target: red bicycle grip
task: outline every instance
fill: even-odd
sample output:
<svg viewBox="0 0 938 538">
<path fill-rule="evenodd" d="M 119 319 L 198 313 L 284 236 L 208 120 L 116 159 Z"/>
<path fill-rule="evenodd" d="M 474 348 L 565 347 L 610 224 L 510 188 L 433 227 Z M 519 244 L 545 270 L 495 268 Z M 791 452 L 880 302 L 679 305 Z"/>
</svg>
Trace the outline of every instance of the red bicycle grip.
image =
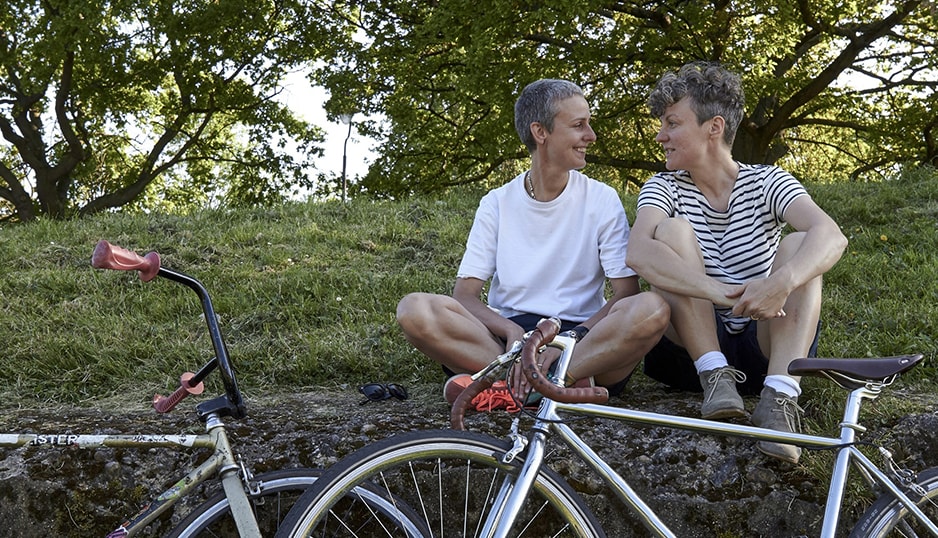
<svg viewBox="0 0 938 538">
<path fill-rule="evenodd" d="M 160 258 L 157 252 L 151 252 L 142 257 L 134 252 L 111 244 L 105 240 L 100 240 L 96 245 L 92 255 L 91 263 L 93 267 L 101 269 L 126 270 L 137 270 L 142 281 L 146 282 L 154 278 L 160 270 Z"/>
<path fill-rule="evenodd" d="M 156 394 L 153 398 L 153 406 L 158 413 L 166 413 L 170 411 L 188 395 L 197 395 L 202 393 L 205 385 L 201 382 L 194 386 L 190 386 L 190 380 L 196 375 L 190 372 L 185 372 L 180 379 L 180 385 L 173 394 L 167 397 Z"/>
</svg>

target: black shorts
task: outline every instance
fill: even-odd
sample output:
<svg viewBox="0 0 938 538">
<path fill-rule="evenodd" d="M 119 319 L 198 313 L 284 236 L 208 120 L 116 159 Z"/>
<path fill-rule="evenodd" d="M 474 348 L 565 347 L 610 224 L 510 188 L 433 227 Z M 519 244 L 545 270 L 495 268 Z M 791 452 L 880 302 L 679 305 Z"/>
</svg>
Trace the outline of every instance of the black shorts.
<svg viewBox="0 0 938 538">
<path fill-rule="evenodd" d="M 540 320 L 549 316 L 543 316 L 536 314 L 519 314 L 521 315 L 512 316 L 508 318 L 520 326 L 526 332 L 534 330 Z M 606 388 L 611 396 L 617 396 L 621 394 L 628 381 L 632 374 L 618 382 L 611 385 L 601 385 Z M 561 325 L 560 332 L 567 331 L 580 324 L 577 322 L 561 320 Z M 443 371 L 448 377 L 454 375 L 452 371 L 443 365 Z"/>
<path fill-rule="evenodd" d="M 757 339 L 757 323 L 749 323 L 743 332 L 736 334 L 729 334 L 722 323 L 717 317 L 717 329 L 720 348 L 726 357 L 729 365 L 745 373 L 747 377 L 745 382 L 737 385 L 740 395 L 758 395 L 762 389 L 769 362 L 762 352 Z M 699 375 L 686 349 L 663 337 L 646 355 L 644 361 L 644 373 L 651 378 L 677 389 L 702 392 Z M 820 328 L 819 324 L 807 357 L 816 357 Z"/>
</svg>

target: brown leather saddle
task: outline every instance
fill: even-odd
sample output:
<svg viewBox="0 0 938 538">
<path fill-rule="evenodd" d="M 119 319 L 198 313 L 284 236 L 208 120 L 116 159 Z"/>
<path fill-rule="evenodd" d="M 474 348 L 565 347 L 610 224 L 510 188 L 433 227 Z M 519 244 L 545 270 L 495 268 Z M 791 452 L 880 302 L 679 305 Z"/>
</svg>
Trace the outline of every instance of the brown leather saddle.
<svg viewBox="0 0 938 538">
<path fill-rule="evenodd" d="M 924 359 L 923 354 L 913 354 L 900 356 L 877 358 L 805 358 L 795 359 L 788 367 L 789 374 L 799 376 L 809 376 L 824 377 L 830 379 L 845 389 L 852 390 L 863 387 L 869 384 L 882 384 L 887 385 L 893 382 L 897 376 L 911 369 Z"/>
</svg>

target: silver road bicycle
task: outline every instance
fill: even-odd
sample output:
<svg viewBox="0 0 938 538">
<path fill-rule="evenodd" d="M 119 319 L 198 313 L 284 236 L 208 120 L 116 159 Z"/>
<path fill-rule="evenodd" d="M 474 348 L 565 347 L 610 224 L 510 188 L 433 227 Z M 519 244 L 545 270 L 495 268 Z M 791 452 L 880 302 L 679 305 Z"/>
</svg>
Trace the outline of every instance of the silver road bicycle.
<svg viewBox="0 0 938 538">
<path fill-rule="evenodd" d="M 222 489 L 190 511 L 166 536 L 171 537 L 229 537 L 256 538 L 273 536 L 292 504 L 320 476 L 321 470 L 304 468 L 283 469 L 254 475 L 244 460 L 233 451 L 224 421 L 243 419 L 246 415 L 246 409 L 208 291 L 197 279 L 161 266 L 159 256 L 155 251 L 143 256 L 101 240 L 96 246 L 92 256 L 92 266 L 103 269 L 137 271 L 144 282 L 158 276 L 185 285 L 198 294 L 215 354 L 198 372 L 182 374 L 178 389 L 170 396 L 154 396 L 153 405 L 158 413 L 168 413 L 187 396 L 203 393 L 203 381 L 210 373 L 218 371 L 224 388 L 224 394 L 197 405 L 197 417 L 204 425 L 205 433 L 193 435 L 150 434 L 146 433 L 109 434 L 58 432 L 36 433 L 0 433 L 0 449 L 60 449 L 113 447 L 119 448 L 203 451 L 208 455 L 183 477 L 167 478 L 170 487 L 150 500 L 141 510 L 107 534 L 107 538 L 121 538 L 139 535 L 159 518 L 202 485 L 218 479 Z M 406 511 L 406 505 L 384 496 L 383 491 L 367 487 L 354 489 L 355 497 L 381 518 L 393 521 L 401 536 L 424 536 L 423 527 L 416 527 L 410 521 L 419 521 L 417 515 Z M 17 529 L 4 529 L 3 535 L 19 535 Z"/>
<path fill-rule="evenodd" d="M 878 447 L 883 469 L 858 449 L 859 415 L 863 401 L 875 399 L 890 384 L 924 358 L 920 355 L 870 359 L 797 359 L 788 368 L 793 375 L 826 377 L 848 391 L 838 437 L 782 432 L 750 426 L 626 409 L 604 405 L 609 396 L 604 388 L 563 388 L 540 372 L 535 358 L 544 345 L 561 349 L 555 378 L 563 380 L 576 342 L 572 337 L 557 334 L 560 322 L 552 318 L 543 321 L 510 350 L 474 376 L 475 380 L 454 403 L 451 418 L 453 429 L 398 434 L 357 450 L 328 469 L 295 504 L 280 529 L 278 537 L 321 536 L 396 536 L 391 524 L 366 528 L 358 523 L 379 521 L 353 493 L 355 488 L 377 488 L 418 514 L 430 537 L 607 536 L 583 498 L 548 464 L 549 438 L 559 438 L 569 449 L 569 453 L 587 463 L 653 536 L 674 537 L 675 533 L 607 462 L 574 431 L 573 426 L 587 424 L 583 417 L 610 419 L 716 435 L 770 441 L 836 452 L 820 536 L 835 537 L 850 467 L 856 469 L 880 495 L 855 525 L 851 537 L 938 536 L 938 467 L 915 473 L 897 466 L 887 449 Z M 543 395 L 531 427 L 522 432 L 515 417 L 506 439 L 463 431 L 463 414 L 472 398 L 500 378 L 519 360 L 534 390 Z M 618 525 L 612 536 L 624 535 Z"/>
</svg>

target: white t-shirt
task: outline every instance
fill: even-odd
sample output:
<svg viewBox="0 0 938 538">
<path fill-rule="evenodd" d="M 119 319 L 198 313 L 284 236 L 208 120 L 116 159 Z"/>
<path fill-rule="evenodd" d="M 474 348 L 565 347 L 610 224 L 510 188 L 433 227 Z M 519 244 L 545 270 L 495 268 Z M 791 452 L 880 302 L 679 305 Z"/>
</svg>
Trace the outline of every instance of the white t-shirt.
<svg viewBox="0 0 938 538">
<path fill-rule="evenodd" d="M 561 195 L 549 202 L 535 201 L 526 193 L 523 174 L 485 195 L 480 202 L 467 242 L 467 246 L 457 274 L 459 278 L 473 277 L 485 281 L 491 279 L 487 303 L 506 317 L 526 313 L 558 317 L 564 320 L 579 322 L 586 320 L 605 304 L 605 279 L 629 277 L 636 274 L 625 263 L 629 225 L 619 196 L 613 188 L 575 171 L 570 171 L 567 185 Z"/>
</svg>

